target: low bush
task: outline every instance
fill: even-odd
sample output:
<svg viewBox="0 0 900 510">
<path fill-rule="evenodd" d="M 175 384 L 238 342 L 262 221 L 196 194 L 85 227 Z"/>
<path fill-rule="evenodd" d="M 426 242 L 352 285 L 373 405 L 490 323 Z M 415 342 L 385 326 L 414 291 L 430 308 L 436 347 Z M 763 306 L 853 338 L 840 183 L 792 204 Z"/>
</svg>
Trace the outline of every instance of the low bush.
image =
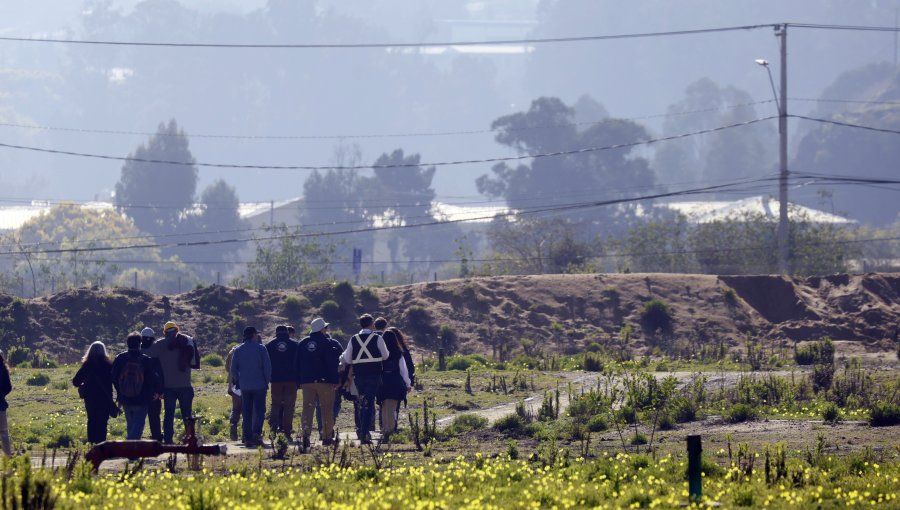
<svg viewBox="0 0 900 510">
<path fill-rule="evenodd" d="M 322 316 L 326 321 L 331 322 L 335 322 L 340 320 L 340 305 L 333 300 L 325 300 L 320 306 L 320 312 Z"/>
<path fill-rule="evenodd" d="M 516 413 L 512 413 L 499 419 L 494 423 L 493 428 L 498 431 L 505 434 L 512 435 L 523 433 L 527 425 L 526 420 Z"/>
<path fill-rule="evenodd" d="M 644 445 L 648 443 L 648 439 L 646 435 L 640 432 L 636 432 L 630 440 L 630 444 L 635 445 Z"/>
<path fill-rule="evenodd" d="M 347 281 L 342 281 L 334 284 L 333 295 L 336 302 L 343 304 L 351 304 L 354 302 L 355 292 L 351 283 Z"/>
<path fill-rule="evenodd" d="M 841 421 L 841 414 L 840 409 L 834 402 L 829 402 L 823 408 L 821 413 L 824 423 L 835 424 Z"/>
<path fill-rule="evenodd" d="M 870 409 L 870 419 L 869 421 L 871 426 L 891 426 L 900 424 L 900 405 L 887 402 L 877 402 Z"/>
<path fill-rule="evenodd" d="M 605 417 L 601 415 L 595 415 L 589 419 L 586 425 L 587 429 L 591 432 L 602 432 L 608 430 L 609 426 L 607 421 Z"/>
<path fill-rule="evenodd" d="M 26 380 L 26 385 L 33 386 L 45 386 L 50 383 L 51 379 L 47 374 L 41 373 L 36 373 L 29 376 Z"/>
<path fill-rule="evenodd" d="M 304 311 L 310 308 L 311 304 L 308 299 L 295 296 L 286 296 L 282 302 L 282 312 L 286 318 L 296 321 L 302 319 Z"/>
<path fill-rule="evenodd" d="M 661 330 L 665 331 L 670 329 L 673 321 L 672 313 L 668 304 L 661 300 L 657 299 L 653 299 L 645 303 L 641 313 L 641 317 L 643 324 L 652 330 Z"/>
<path fill-rule="evenodd" d="M 584 353 L 584 370 L 591 372 L 602 372 L 604 369 L 605 363 L 603 359 L 600 355 L 590 352 Z"/>
<path fill-rule="evenodd" d="M 758 412 L 755 408 L 748 404 L 739 403 L 732 406 L 730 410 L 726 414 L 726 419 L 732 423 L 739 423 L 756 420 L 758 416 Z"/>
<path fill-rule="evenodd" d="M 486 418 L 473 414 L 461 414 L 453 419 L 450 425 L 447 427 L 446 432 L 453 435 L 462 434 L 485 428 L 488 424 L 488 420 Z"/>
<path fill-rule="evenodd" d="M 826 339 L 808 344 L 800 347 L 796 347 L 794 355 L 795 361 L 798 365 L 829 364 L 833 364 L 835 350 L 833 342 L 827 338 Z"/>
<path fill-rule="evenodd" d="M 211 367 L 220 367 L 224 366 L 224 360 L 219 354 L 215 353 L 211 353 L 202 357 L 201 362 L 205 365 Z"/>
</svg>

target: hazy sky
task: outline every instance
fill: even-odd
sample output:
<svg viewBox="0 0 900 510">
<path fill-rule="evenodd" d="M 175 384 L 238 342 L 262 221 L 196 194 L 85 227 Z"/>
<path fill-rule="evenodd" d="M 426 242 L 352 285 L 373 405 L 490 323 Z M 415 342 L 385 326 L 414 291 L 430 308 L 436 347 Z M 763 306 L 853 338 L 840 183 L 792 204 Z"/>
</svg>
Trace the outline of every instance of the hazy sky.
<svg viewBox="0 0 900 510">
<path fill-rule="evenodd" d="M 75 48 L 59 45 L 0 42 L 0 122 L 93 130 L 154 131 L 158 123 L 175 117 L 189 134 L 292 135 L 344 135 L 484 130 L 499 116 L 526 109 L 533 98 L 554 94 L 569 103 L 588 93 L 614 116 L 633 118 L 663 114 L 671 104 L 680 100 L 687 85 L 704 77 L 745 90 L 756 101 L 772 98 L 768 77 L 752 59 L 768 58 L 777 74 L 778 42 L 769 29 L 709 35 L 540 46 L 533 54 L 388 56 L 375 52 L 325 51 L 320 52 Z M 675 30 L 788 21 L 851 24 L 894 24 L 898 1 L 762 0 L 751 2 L 713 0 L 563 1 L 573 8 L 548 9 L 547 1 L 335 0 L 319 2 L 311 17 L 265 16 L 266 0 L 181 1 L 169 0 L 90 2 L 71 0 L 22 0 L 0 2 L 0 36 L 93 36 L 119 40 L 281 42 L 327 40 L 347 42 L 442 40 L 463 33 L 509 34 L 509 21 L 533 21 L 535 26 L 515 29 L 545 37 Z M 0 183 L 9 197 L 89 199 L 113 188 L 122 163 L 0 149 Z M 843 71 L 871 62 L 893 60 L 896 42 L 892 35 L 793 29 L 790 35 L 791 98 L 816 98 Z M 280 141 L 197 138 L 190 140 L 194 156 L 199 161 L 268 164 L 330 164 L 337 139 Z M 424 162 L 506 156 L 514 153 L 492 141 L 490 133 L 463 135 L 343 139 L 360 144 L 366 164 L 396 148 L 421 153 Z M 128 155 L 146 136 L 31 130 L 0 126 L 0 142 L 120 156 Z M 275 200 L 300 195 L 305 173 L 298 171 L 241 171 L 200 168 L 201 187 L 218 176 L 237 186 L 241 200 Z M 475 196 L 474 178 L 489 171 L 488 164 L 440 168 L 434 181 L 440 198 Z M 103 3 L 116 15 L 108 19 L 87 16 Z M 796 100 L 790 106 L 798 114 L 812 110 L 816 104 Z M 657 117 L 638 120 L 658 134 L 662 120 Z M 759 115 L 775 114 L 773 105 L 762 105 Z"/>
</svg>

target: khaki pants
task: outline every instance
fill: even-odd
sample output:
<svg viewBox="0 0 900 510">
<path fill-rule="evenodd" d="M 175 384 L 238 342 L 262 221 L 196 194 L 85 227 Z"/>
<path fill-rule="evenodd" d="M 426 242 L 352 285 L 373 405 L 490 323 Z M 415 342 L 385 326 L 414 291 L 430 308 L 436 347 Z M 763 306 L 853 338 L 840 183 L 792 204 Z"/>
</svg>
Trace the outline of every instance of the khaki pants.
<svg viewBox="0 0 900 510">
<path fill-rule="evenodd" d="M 293 434 L 293 422 L 296 405 L 298 387 L 295 382 L 273 382 L 271 385 L 271 407 L 269 419 L 270 431 L 280 431 L 287 435 Z"/>
<path fill-rule="evenodd" d="M 7 411 L 0 411 L 0 443 L 2 443 L 2 450 L 7 456 L 11 455 L 11 449 L 7 416 Z"/>
<path fill-rule="evenodd" d="M 381 421 L 382 433 L 383 435 L 392 433 L 396 430 L 397 424 L 397 413 L 399 405 L 399 400 L 385 399 L 381 406 Z"/>
<path fill-rule="evenodd" d="M 330 383 L 309 383 L 301 385 L 303 397 L 302 426 L 304 437 L 309 437 L 312 430 L 312 419 L 318 402 L 322 413 L 323 423 L 321 438 L 326 439 L 333 438 L 334 430 L 334 420 L 333 409 L 335 394 L 335 385 Z"/>
</svg>

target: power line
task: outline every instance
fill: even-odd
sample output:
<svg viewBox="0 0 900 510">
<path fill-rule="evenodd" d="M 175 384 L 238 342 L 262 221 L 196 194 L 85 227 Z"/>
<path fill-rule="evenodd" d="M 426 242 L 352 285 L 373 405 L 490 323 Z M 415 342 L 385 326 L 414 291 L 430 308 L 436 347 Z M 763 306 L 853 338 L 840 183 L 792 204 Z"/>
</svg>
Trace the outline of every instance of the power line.
<svg viewBox="0 0 900 510">
<path fill-rule="evenodd" d="M 747 31 L 778 26 L 773 24 L 762 24 L 673 31 L 648 32 L 638 33 L 543 38 L 529 39 L 490 40 L 447 42 L 387 43 L 383 42 L 369 43 L 318 43 L 300 44 L 280 43 L 258 44 L 223 43 L 158 42 L 136 41 L 89 40 L 81 40 L 49 38 L 13 37 L 0 37 L 0 41 L 35 43 L 118 46 L 157 47 L 225 49 L 331 49 L 416 48 L 458 46 L 496 46 L 569 43 L 611 40 L 693 35 L 738 31 Z"/>
<path fill-rule="evenodd" d="M 828 98 L 822 98 L 818 99 L 812 98 L 793 98 L 789 98 L 790 101 L 817 102 L 827 103 L 860 104 L 881 105 L 900 106 L 900 102 L 890 101 L 879 101 L 857 100 L 836 99 Z"/>
<path fill-rule="evenodd" d="M 221 134 L 196 134 L 100 129 L 79 128 L 0 122 L 0 126 L 24 129 L 110 135 L 180 137 L 203 139 L 273 140 L 335 140 L 358 139 L 397 138 L 430 137 L 528 131 L 557 129 L 564 127 L 575 127 L 589 125 L 598 125 L 610 120 L 634 121 L 683 116 L 720 111 L 730 109 L 744 108 L 774 102 L 774 100 L 763 100 L 681 112 L 673 112 L 625 118 L 613 117 L 601 120 L 585 121 L 513 128 L 423 132 L 320 135 L 243 135 Z"/>
<path fill-rule="evenodd" d="M 896 130 L 849 123 L 826 119 L 817 118 L 799 115 L 788 115 L 791 117 L 821 123 L 853 128 L 877 132 L 893 134 L 900 134 L 900 130 Z"/>
<path fill-rule="evenodd" d="M 286 170 L 354 170 L 373 169 L 454 166 L 470 164 L 482 164 L 576 155 L 602 151 L 629 148 L 685 138 L 742 127 L 777 118 L 777 116 L 769 116 L 738 123 L 676 135 L 611 145 L 515 156 L 435 162 L 372 165 L 351 165 L 347 166 L 329 165 L 318 166 L 310 165 L 262 165 L 219 163 L 191 162 L 105 155 L 0 143 L 0 147 L 60 155 L 98 159 L 184 166 L 243 169 Z"/>
<path fill-rule="evenodd" d="M 848 25 L 826 24 L 787 23 L 785 25 L 789 27 L 796 28 L 832 30 L 855 31 L 884 32 L 900 32 L 900 28 L 896 27 L 882 26 L 870 26 Z"/>
<path fill-rule="evenodd" d="M 120 246 L 92 247 L 26 251 L 21 250 L 17 252 L 9 251 L 4 254 L 20 255 L 114 251 L 137 249 L 168 248 L 198 246 L 205 246 L 288 239 L 327 237 L 380 231 L 418 228 L 447 225 L 480 220 L 490 220 L 500 217 L 516 217 L 547 212 L 561 212 L 643 201 L 676 196 L 682 196 L 723 191 L 735 185 L 733 184 L 718 185 L 642 196 L 571 204 L 526 210 L 499 212 L 495 214 L 473 218 L 436 221 L 414 224 L 391 225 L 320 233 L 290 233 L 259 237 L 180 242 L 174 243 L 148 243 Z M 770 181 L 777 178 L 770 177 L 748 182 L 757 182 Z"/>
</svg>

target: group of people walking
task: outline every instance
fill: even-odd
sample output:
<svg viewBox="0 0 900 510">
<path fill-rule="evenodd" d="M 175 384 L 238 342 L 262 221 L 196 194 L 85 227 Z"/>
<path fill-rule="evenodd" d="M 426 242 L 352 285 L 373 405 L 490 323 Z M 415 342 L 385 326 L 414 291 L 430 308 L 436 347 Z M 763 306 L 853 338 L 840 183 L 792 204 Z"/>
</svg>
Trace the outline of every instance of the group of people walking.
<svg viewBox="0 0 900 510">
<path fill-rule="evenodd" d="M 194 393 L 191 381 L 191 370 L 200 368 L 200 355 L 193 338 L 180 332 L 176 323 L 167 322 L 163 329 L 164 337 L 157 340 L 152 328 L 145 328 L 139 333 L 131 333 L 126 339 L 127 349 L 111 360 L 103 343 L 99 341 L 93 342 L 82 359 L 82 363 L 72 381 L 84 403 L 87 415 L 87 434 L 89 443 L 98 443 L 106 440 L 109 418 L 124 413 L 126 421 L 126 438 L 130 440 L 142 438 L 145 425 L 149 420 L 150 438 L 169 444 L 173 443 L 176 406 L 180 407 L 182 419 L 191 417 Z"/>
<path fill-rule="evenodd" d="M 302 401 L 300 442 L 305 449 L 311 446 L 313 415 L 323 445 L 333 444 L 339 439 L 335 433 L 335 422 L 343 400 L 353 401 L 357 438 L 364 444 L 371 444 L 378 404 L 381 409 L 380 419 L 382 436 L 388 436 L 396 430 L 400 404 L 413 386 L 415 368 L 402 331 L 388 326 L 387 320 L 366 314 L 359 317 L 360 331 L 344 344 L 329 334 L 329 324 L 320 317 L 310 322 L 308 335 L 298 341 L 294 339 L 294 327 L 279 325 L 272 339 L 265 343 L 255 327 L 244 328 L 242 341 L 226 355 L 227 393 L 231 397 L 230 430 L 231 440 L 238 440 L 238 425 L 242 422 L 240 438 L 247 447 L 254 447 L 262 444 L 267 400 L 269 395 L 268 421 L 271 432 L 285 434 L 291 442 L 294 438 L 294 422 L 298 393 Z M 110 359 L 105 345 L 98 340 L 90 345 L 72 381 L 84 403 L 87 415 L 87 436 L 90 443 L 106 441 L 109 418 L 125 414 L 127 440 L 141 439 L 148 422 L 151 438 L 169 444 L 173 443 L 176 409 L 180 409 L 181 418 L 191 418 L 194 394 L 190 371 L 200 368 L 200 355 L 194 338 L 181 332 L 175 323 L 169 321 L 163 328 L 163 337 L 158 339 L 151 328 L 129 334 L 126 340 L 127 350 Z M 8 369 L 0 356 L 0 437 L 5 452 L 9 450 L 5 396 L 11 389 Z"/>
<path fill-rule="evenodd" d="M 293 329 L 287 326 L 277 326 L 274 338 L 264 344 L 258 331 L 252 326 L 244 329 L 244 341 L 229 352 L 225 363 L 229 381 L 228 394 L 232 397 L 231 430 L 232 438 L 237 439 L 237 425 L 242 420 L 242 442 L 248 446 L 257 446 L 262 440 L 266 394 L 271 388 L 271 405 L 269 411 L 269 424 L 271 432 L 281 432 L 292 440 L 294 433 L 294 418 L 298 393 L 302 399 L 300 442 L 305 449 L 311 445 L 313 415 L 316 415 L 319 435 L 323 445 L 333 444 L 338 438 L 333 427 L 344 398 L 353 401 L 357 436 L 362 443 L 370 443 L 376 402 L 381 404 L 382 435 L 390 435 L 396 428 L 396 418 L 399 405 L 413 385 L 414 365 L 402 334 L 397 328 L 388 328 L 387 320 L 366 314 L 359 318 L 361 330 L 344 345 L 329 334 L 329 324 L 319 317 L 311 322 L 308 336 L 299 341 L 292 339 Z"/>
</svg>

